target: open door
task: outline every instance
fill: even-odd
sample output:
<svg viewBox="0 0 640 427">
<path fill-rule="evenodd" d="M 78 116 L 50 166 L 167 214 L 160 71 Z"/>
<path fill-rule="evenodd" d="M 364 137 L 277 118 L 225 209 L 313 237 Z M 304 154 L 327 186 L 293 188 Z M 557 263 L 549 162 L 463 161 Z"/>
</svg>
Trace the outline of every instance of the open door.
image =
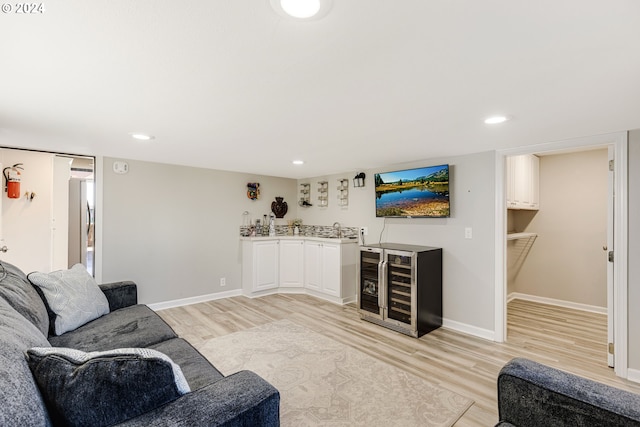
<svg viewBox="0 0 640 427">
<path fill-rule="evenodd" d="M 604 249 L 607 253 L 607 321 L 608 341 L 607 362 L 609 367 L 614 367 L 614 288 L 614 254 L 613 250 L 614 246 L 614 218 L 615 194 L 614 187 L 615 183 L 614 176 L 614 167 L 615 163 L 614 159 L 615 147 L 610 145 L 608 148 L 608 155 L 609 167 L 607 187 L 607 242 Z"/>
<path fill-rule="evenodd" d="M 2 200 L 4 196 L 4 180 L 0 185 L 2 186 L 2 187 L 0 191 L 0 260 L 4 259 L 3 254 L 5 254 L 8 250 L 8 249 L 4 241 L 2 229 Z M 0 172 L 3 168 L 1 162 L 0 165 Z"/>
</svg>

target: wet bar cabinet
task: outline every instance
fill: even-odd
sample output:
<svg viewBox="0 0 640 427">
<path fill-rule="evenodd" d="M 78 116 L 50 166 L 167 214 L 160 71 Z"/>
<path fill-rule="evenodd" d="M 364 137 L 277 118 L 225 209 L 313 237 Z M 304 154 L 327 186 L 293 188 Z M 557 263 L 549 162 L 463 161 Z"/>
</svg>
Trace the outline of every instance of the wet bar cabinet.
<svg viewBox="0 0 640 427">
<path fill-rule="evenodd" d="M 414 337 L 419 337 L 441 326 L 442 322 L 442 248 L 389 243 L 361 246 L 358 269 L 358 306 L 360 318 Z"/>
</svg>

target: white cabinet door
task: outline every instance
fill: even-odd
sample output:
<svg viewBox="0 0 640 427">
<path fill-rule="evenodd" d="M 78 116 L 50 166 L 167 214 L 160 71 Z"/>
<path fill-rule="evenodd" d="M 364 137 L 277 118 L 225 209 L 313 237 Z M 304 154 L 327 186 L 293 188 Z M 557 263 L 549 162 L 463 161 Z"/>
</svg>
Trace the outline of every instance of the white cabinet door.
<svg viewBox="0 0 640 427">
<path fill-rule="evenodd" d="M 529 204 L 528 209 L 539 209 L 539 157 L 530 154 L 529 159 Z"/>
<path fill-rule="evenodd" d="M 304 283 L 306 288 L 318 291 L 322 290 L 322 248 L 323 244 L 321 242 L 311 241 L 306 241 L 304 245 L 304 276 L 305 280 Z"/>
<path fill-rule="evenodd" d="M 278 287 L 279 247 L 278 240 L 262 241 L 253 242 L 253 291 L 258 291 L 276 288 Z"/>
<path fill-rule="evenodd" d="M 280 251 L 279 272 L 280 281 L 279 283 L 281 287 L 304 287 L 304 242 L 301 240 L 281 240 L 279 251 Z"/>
<path fill-rule="evenodd" d="M 324 243 L 322 249 L 322 291 L 327 294 L 337 297 L 341 297 L 341 266 L 342 262 L 341 257 L 341 244 L 336 244 Z"/>
<path fill-rule="evenodd" d="M 505 175 L 507 184 L 506 199 L 507 197 L 507 208 L 514 209 L 524 209 L 537 210 L 539 207 L 539 159 L 536 155 L 527 154 L 525 155 L 511 156 L 507 158 Z"/>
</svg>

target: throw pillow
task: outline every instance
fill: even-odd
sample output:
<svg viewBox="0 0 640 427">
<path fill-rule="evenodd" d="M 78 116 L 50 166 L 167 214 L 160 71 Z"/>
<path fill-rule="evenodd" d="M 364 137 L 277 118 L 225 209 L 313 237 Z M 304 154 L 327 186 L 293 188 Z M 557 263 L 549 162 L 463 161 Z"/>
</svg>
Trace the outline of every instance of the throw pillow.
<svg viewBox="0 0 640 427">
<path fill-rule="evenodd" d="M 95 281 L 82 264 L 77 264 L 68 270 L 61 270 L 48 273 L 33 272 L 28 275 L 29 281 L 43 292 L 49 307 L 55 314 L 54 329 L 55 336 L 77 328 L 109 312 L 108 300 Z"/>
<path fill-rule="evenodd" d="M 12 307 L 26 318 L 32 323 L 47 337 L 49 329 L 49 319 L 47 311 L 42 299 L 38 294 L 34 286 L 27 280 L 27 276 L 19 269 L 15 266 L 0 260 L 0 297 L 4 298 Z"/>
<path fill-rule="evenodd" d="M 86 353 L 75 349 L 48 347 L 32 348 L 27 351 L 27 361 L 47 406 L 54 425 L 77 426 L 106 426 L 122 422 L 165 404 L 190 391 L 188 384 L 179 366 L 163 353 L 152 349 L 132 348 Z"/>
</svg>

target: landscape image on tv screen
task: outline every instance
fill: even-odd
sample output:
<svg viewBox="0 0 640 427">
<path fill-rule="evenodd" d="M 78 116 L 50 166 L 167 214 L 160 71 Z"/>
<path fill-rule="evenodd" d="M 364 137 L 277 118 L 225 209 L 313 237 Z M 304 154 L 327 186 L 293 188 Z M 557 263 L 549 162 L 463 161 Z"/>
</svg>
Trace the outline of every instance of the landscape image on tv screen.
<svg viewBox="0 0 640 427">
<path fill-rule="evenodd" d="M 449 190 L 449 165 L 439 165 L 427 167 L 375 174 L 376 212 L 376 217 L 450 217 Z"/>
</svg>

